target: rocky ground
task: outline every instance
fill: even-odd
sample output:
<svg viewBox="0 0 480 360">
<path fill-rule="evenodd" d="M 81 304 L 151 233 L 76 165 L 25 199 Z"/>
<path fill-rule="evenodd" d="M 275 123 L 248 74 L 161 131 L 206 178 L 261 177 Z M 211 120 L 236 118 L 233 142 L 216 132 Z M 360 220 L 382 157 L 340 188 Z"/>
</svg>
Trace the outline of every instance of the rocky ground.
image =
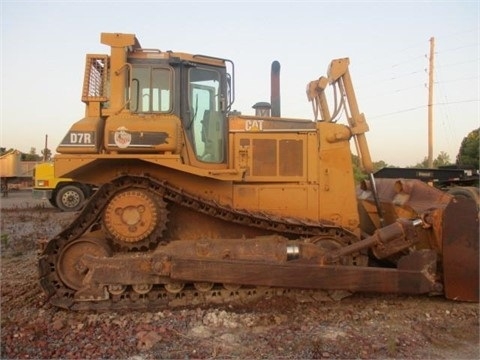
<svg viewBox="0 0 480 360">
<path fill-rule="evenodd" d="M 36 264 L 37 260 L 37 241 L 52 236 L 72 220 L 74 214 L 60 213 L 42 200 L 33 201 L 28 191 L 11 192 L 8 199 L 1 198 L 1 359 L 41 358 L 46 359 L 186 359 L 192 358 L 251 359 L 255 358 L 282 359 L 479 359 L 479 304 L 452 302 L 439 297 L 357 294 L 338 301 L 321 302 L 313 301 L 306 296 L 295 298 L 274 296 L 243 304 L 167 309 L 150 312 L 69 312 L 57 309 L 49 305 L 38 284 Z"/>
</svg>

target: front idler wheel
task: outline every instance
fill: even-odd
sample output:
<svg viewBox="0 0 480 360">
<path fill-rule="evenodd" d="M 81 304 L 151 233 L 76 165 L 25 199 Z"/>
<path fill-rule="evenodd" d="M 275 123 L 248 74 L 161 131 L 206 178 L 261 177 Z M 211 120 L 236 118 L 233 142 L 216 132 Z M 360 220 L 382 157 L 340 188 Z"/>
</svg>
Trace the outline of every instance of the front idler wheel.
<svg viewBox="0 0 480 360">
<path fill-rule="evenodd" d="M 85 255 L 90 255 L 94 257 L 108 257 L 112 256 L 112 251 L 106 242 L 98 239 L 85 237 L 74 241 L 66 245 L 60 252 L 57 263 L 58 276 L 65 285 L 72 289 L 77 290 L 81 289 L 83 286 L 83 281 L 88 271 L 88 269 L 82 260 Z"/>
</svg>

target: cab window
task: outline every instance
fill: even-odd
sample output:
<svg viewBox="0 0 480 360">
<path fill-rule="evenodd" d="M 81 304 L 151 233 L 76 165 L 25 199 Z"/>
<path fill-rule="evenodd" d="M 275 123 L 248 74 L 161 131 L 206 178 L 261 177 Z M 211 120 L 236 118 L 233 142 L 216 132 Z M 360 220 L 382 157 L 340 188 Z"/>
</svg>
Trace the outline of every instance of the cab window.
<svg viewBox="0 0 480 360">
<path fill-rule="evenodd" d="M 197 67 L 189 69 L 189 107 L 190 113 L 189 126 L 193 140 L 193 146 L 197 159 L 204 162 L 215 163 L 219 163 L 224 161 L 225 145 L 224 136 L 225 138 L 223 115 L 221 108 L 221 102 L 223 98 L 221 95 L 221 90 L 220 73 L 214 69 Z"/>
<path fill-rule="evenodd" d="M 172 111 L 172 73 L 170 69 L 166 68 L 144 67 L 134 67 L 132 71 L 132 76 L 130 92 L 130 102 L 129 107 L 131 111 L 141 113 L 168 113 Z"/>
</svg>

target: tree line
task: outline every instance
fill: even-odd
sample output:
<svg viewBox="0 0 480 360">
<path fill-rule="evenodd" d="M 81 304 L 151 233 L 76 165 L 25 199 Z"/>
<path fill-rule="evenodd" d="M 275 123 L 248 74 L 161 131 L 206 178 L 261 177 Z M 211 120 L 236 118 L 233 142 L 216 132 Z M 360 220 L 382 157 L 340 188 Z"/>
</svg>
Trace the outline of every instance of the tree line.
<svg viewBox="0 0 480 360">
<path fill-rule="evenodd" d="M 438 168 L 446 166 L 453 165 L 463 168 L 476 170 L 478 173 L 480 161 L 479 159 L 480 137 L 480 128 L 473 130 L 463 139 L 454 163 L 452 163 L 449 155 L 442 150 L 433 161 L 433 168 Z M 366 175 L 361 170 L 360 161 L 357 155 L 352 155 L 355 179 L 357 182 L 366 178 Z M 385 161 L 381 160 L 373 163 L 374 172 L 385 167 L 398 167 L 396 166 L 387 164 Z M 428 168 L 428 157 L 425 156 L 423 160 L 413 165 L 407 166 L 407 168 Z"/>
<path fill-rule="evenodd" d="M 36 161 L 38 162 L 46 160 L 46 161 L 50 161 L 52 157 L 52 154 L 50 149 L 45 149 L 41 150 L 41 155 L 37 154 L 37 152 L 35 147 L 31 147 L 29 153 L 21 153 L 21 161 Z M 16 150 L 12 148 L 8 149 L 4 147 L 0 147 L 0 156 L 12 151 Z"/>
</svg>

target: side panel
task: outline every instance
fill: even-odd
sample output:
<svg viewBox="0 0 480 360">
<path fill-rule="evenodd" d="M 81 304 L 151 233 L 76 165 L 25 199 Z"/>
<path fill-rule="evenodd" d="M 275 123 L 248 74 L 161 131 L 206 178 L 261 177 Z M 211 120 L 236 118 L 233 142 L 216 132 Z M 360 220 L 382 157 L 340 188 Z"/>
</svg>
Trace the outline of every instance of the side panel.
<svg viewBox="0 0 480 360">
<path fill-rule="evenodd" d="M 237 163 L 233 166 L 240 168 L 247 168 L 244 177 L 245 182 L 305 182 L 307 179 L 307 146 L 308 142 L 306 134 L 291 133 L 259 132 L 245 132 L 243 133 L 235 133 L 234 138 L 234 153 L 243 152 L 247 155 L 242 162 L 237 158 Z"/>
<path fill-rule="evenodd" d="M 244 209 L 269 212 L 289 216 L 301 217 L 316 220 L 318 216 L 318 200 L 317 184 L 308 184 L 308 174 L 309 142 L 313 144 L 317 139 L 313 136 L 309 136 L 310 133 L 299 133 L 291 130 L 261 131 L 252 131 L 236 132 L 231 139 L 233 140 L 235 157 L 235 167 L 246 169 L 243 183 L 234 184 L 233 192 L 234 207 Z"/>
<path fill-rule="evenodd" d="M 274 127 L 275 122 L 262 123 L 262 128 L 249 129 L 245 127 L 246 131 L 236 130 L 230 138 L 233 143 L 233 159 L 235 168 L 245 169 L 244 181 L 233 186 L 234 207 L 270 211 L 278 214 L 315 219 L 327 220 L 352 230 L 357 230 L 359 222 L 349 140 L 340 140 L 336 134 L 344 132 L 345 126 L 331 123 L 312 123 L 316 129 L 282 129 Z"/>
<path fill-rule="evenodd" d="M 111 116 L 106 120 L 104 140 L 105 148 L 109 151 L 113 151 L 130 153 L 153 152 L 167 152 L 178 153 L 181 145 L 181 134 L 180 121 L 177 117 L 169 115 L 151 115 L 137 116 L 126 113 L 118 115 Z"/>
<path fill-rule="evenodd" d="M 317 220 L 318 212 L 318 193 L 316 185 L 277 184 L 260 184 L 244 185 L 238 184 L 234 186 L 233 196 L 235 208 L 270 212 L 288 216 L 305 218 Z"/>
<path fill-rule="evenodd" d="M 359 217 L 358 213 L 351 152 L 350 145 L 348 140 L 342 140 L 338 134 L 345 132 L 345 126 L 333 123 L 317 122 L 318 142 L 318 166 L 311 171 L 317 171 L 318 186 L 319 218 L 332 221 L 332 222 L 353 230 L 358 228 L 359 224 Z"/>
<path fill-rule="evenodd" d="M 101 140 L 102 142 L 104 120 L 100 117 L 85 117 L 74 124 L 69 130 L 57 148 L 57 153 L 68 154 L 87 154 L 98 153 L 102 145 Z"/>
<path fill-rule="evenodd" d="M 15 177 L 20 175 L 21 171 L 20 160 L 21 162 L 21 153 L 18 151 L 13 151 L 0 156 L 0 177 Z"/>
</svg>

